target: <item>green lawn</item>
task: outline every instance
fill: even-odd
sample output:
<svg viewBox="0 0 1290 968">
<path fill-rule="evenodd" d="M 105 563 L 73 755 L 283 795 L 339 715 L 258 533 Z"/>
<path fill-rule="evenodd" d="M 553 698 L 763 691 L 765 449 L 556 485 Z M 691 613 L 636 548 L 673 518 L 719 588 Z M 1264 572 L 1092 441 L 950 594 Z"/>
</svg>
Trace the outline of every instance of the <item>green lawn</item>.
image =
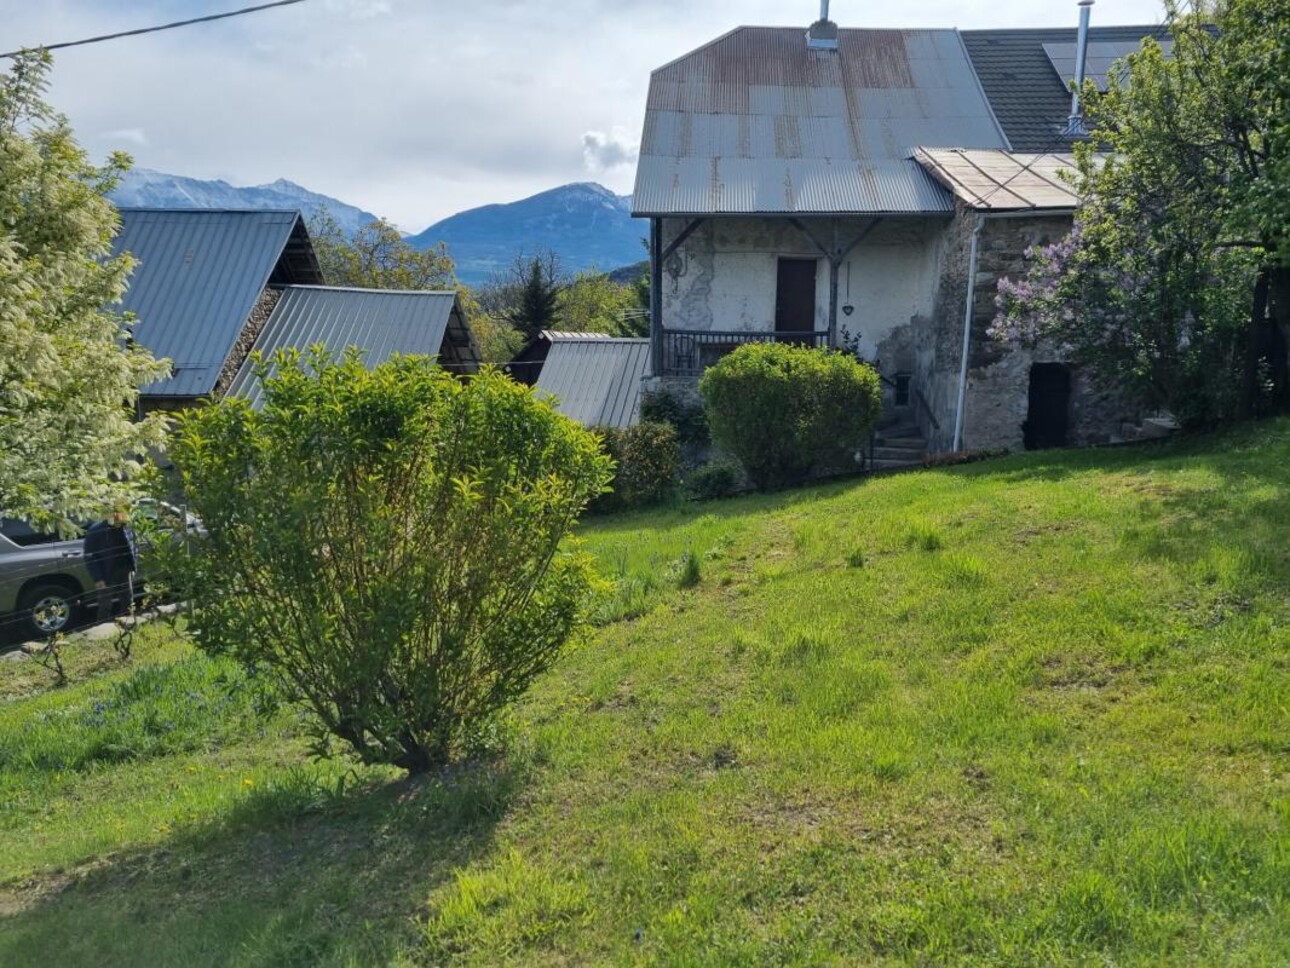
<svg viewBox="0 0 1290 968">
<path fill-rule="evenodd" d="M 239 670 L 196 655 L 177 633 L 152 627 L 125 668 L 102 642 L 69 648 L 71 686 L 55 690 L 35 664 L 0 662 L 0 965 L 631 964 L 1290 964 L 1290 421 L 1210 439 L 1153 447 L 1040 455 L 593 521 L 584 534 L 615 586 L 596 607 L 600 628 L 556 665 L 517 712 L 504 759 L 433 782 L 405 783 L 392 773 L 308 760 L 306 726 L 291 709 L 268 709 Z M 693 550 L 702 564 L 698 587 L 678 589 L 682 560 Z"/>
</svg>

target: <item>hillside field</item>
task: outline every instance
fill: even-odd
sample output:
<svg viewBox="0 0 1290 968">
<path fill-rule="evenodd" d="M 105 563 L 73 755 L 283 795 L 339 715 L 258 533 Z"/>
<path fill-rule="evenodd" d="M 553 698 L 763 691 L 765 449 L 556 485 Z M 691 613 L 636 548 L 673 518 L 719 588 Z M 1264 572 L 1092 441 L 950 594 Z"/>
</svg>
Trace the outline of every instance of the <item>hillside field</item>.
<svg viewBox="0 0 1290 968">
<path fill-rule="evenodd" d="M 1165 445 L 1042 454 L 588 521 L 581 532 L 613 585 L 596 604 L 597 628 L 548 672 L 496 737 L 494 757 L 432 781 L 406 782 L 392 772 L 309 758 L 307 725 L 296 712 L 267 705 L 238 668 L 197 654 L 179 630 L 150 625 L 127 666 L 101 641 L 69 644 L 67 688 L 32 661 L 0 661 L 0 965 L 305 965 L 1290 964 L 1290 420 Z M 698 587 L 679 588 L 680 562 L 693 550 L 702 564 Z"/>
</svg>

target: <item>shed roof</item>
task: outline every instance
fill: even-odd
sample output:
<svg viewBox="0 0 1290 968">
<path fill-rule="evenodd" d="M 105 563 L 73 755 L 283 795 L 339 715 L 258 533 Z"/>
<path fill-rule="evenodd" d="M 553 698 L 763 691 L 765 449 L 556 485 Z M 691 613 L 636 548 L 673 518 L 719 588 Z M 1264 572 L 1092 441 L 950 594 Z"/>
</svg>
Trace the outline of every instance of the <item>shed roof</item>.
<svg viewBox="0 0 1290 968">
<path fill-rule="evenodd" d="M 919 148 L 915 156 L 928 172 L 965 204 L 978 211 L 1072 211 L 1078 206 L 1078 196 L 1073 187 L 1063 179 L 1061 172 L 1074 172 L 1074 160 L 1071 154 L 1038 154 L 1012 153 L 998 150 Z"/>
<path fill-rule="evenodd" d="M 636 215 L 910 213 L 951 211 L 952 199 L 910 156 L 919 144 L 1006 148 L 1006 143 L 955 30 L 840 30 L 837 51 L 808 49 L 803 28 L 741 27 L 652 73 L 633 206 Z"/>
<path fill-rule="evenodd" d="M 143 388 L 147 397 L 196 397 L 211 393 L 262 291 L 270 283 L 318 283 L 323 281 L 300 213 L 292 211 L 191 210 L 126 208 L 121 210 L 122 229 L 114 241 L 114 253 L 130 252 L 139 260 L 121 307 L 137 316 L 134 338 L 155 355 L 172 360 L 172 375 Z"/>
<path fill-rule="evenodd" d="M 639 416 L 642 381 L 648 370 L 650 358 L 649 340 L 631 338 L 553 339 L 535 386 L 539 394 L 553 397 L 560 412 L 586 426 L 626 427 L 635 423 Z"/>
<path fill-rule="evenodd" d="M 395 354 L 438 356 L 455 355 L 447 344 L 461 345 L 463 339 L 472 347 L 455 292 L 370 290 L 312 286 L 287 286 L 255 342 L 253 350 L 267 357 L 280 349 L 305 349 L 317 343 L 336 354 L 352 346 L 363 351 L 365 364 L 375 367 Z M 262 387 L 251 359 L 244 362 L 230 385 L 228 395 L 248 398 L 257 408 L 262 403 Z"/>
<path fill-rule="evenodd" d="M 1069 150 L 1072 140 L 1066 133 L 1071 100 L 1065 68 L 1074 66 L 1073 53 L 1068 64 L 1062 53 L 1077 41 L 1077 27 L 1065 28 L 988 30 L 969 30 L 960 32 L 977 76 L 1014 152 L 1045 152 Z M 1100 68 L 1103 77 L 1116 50 L 1127 54 L 1149 36 L 1163 41 L 1167 36 L 1164 27 L 1147 25 L 1091 27 L 1089 33 L 1091 64 L 1095 81 Z"/>
</svg>

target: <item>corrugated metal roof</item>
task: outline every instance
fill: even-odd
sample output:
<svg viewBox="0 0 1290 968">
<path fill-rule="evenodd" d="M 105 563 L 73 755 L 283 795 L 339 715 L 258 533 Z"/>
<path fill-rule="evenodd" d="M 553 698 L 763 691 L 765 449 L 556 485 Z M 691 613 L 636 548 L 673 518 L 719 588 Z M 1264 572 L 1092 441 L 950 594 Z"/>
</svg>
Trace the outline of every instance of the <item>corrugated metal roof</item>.
<svg viewBox="0 0 1290 968">
<path fill-rule="evenodd" d="M 950 197 L 910 158 L 914 147 L 923 144 L 1008 148 L 957 34 L 954 30 L 840 30 L 838 51 L 809 50 L 803 29 L 743 27 L 658 70 L 652 75 L 633 205 L 637 215 L 792 213 L 796 214 L 941 212 L 953 209 Z"/>
<path fill-rule="evenodd" d="M 1066 132 L 1071 102 L 1069 89 L 1045 50 L 1045 45 L 1075 44 L 1077 37 L 1077 28 L 1059 28 L 962 31 L 962 38 L 978 78 L 1014 151 L 1045 152 L 1067 150 L 1072 140 Z M 1164 41 L 1169 36 L 1163 27 L 1140 25 L 1091 27 L 1089 41 L 1100 49 L 1100 45 L 1139 46 L 1143 38 L 1151 36 Z M 924 140 L 922 144 L 946 145 L 952 142 Z"/>
<path fill-rule="evenodd" d="M 366 290 L 307 286 L 287 286 L 252 348 L 266 357 L 281 349 L 304 349 L 319 343 L 337 355 L 352 345 L 364 351 L 364 363 L 374 367 L 397 353 L 407 355 L 440 355 L 458 297 L 454 292 Z M 262 384 L 253 371 L 255 365 L 249 358 L 241 367 L 231 384 L 227 395 L 245 397 L 258 407 L 262 398 Z"/>
<path fill-rule="evenodd" d="M 1078 206 L 1079 198 L 1073 187 L 1063 179 L 1062 173 L 1075 173 L 1074 158 L 1069 154 L 1031 154 L 989 150 L 941 149 L 923 147 L 916 152 L 916 159 L 940 182 L 971 208 L 983 211 L 1072 210 Z"/>
<path fill-rule="evenodd" d="M 639 416 L 642 379 L 649 370 L 650 348 L 648 339 L 611 338 L 607 339 L 560 339 L 553 341 L 535 386 L 538 393 L 556 398 L 556 406 L 560 412 L 586 426 L 626 427 L 635 423 Z"/>
<path fill-rule="evenodd" d="M 172 376 L 143 388 L 144 396 L 198 397 L 213 391 L 221 371 L 263 289 L 273 275 L 295 231 L 304 232 L 300 214 L 292 211 L 172 210 L 122 208 L 122 229 L 114 243 L 114 253 L 130 252 L 139 260 L 121 307 L 138 315 L 134 338 L 157 356 L 172 360 Z"/>
</svg>

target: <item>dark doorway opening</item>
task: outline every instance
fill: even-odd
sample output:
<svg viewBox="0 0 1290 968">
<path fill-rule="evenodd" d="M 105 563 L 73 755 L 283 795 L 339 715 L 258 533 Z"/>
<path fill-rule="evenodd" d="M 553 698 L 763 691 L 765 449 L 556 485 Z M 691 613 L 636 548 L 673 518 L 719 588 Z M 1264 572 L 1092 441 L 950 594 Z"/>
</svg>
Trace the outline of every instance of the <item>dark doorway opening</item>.
<svg viewBox="0 0 1290 968">
<path fill-rule="evenodd" d="M 1069 426 L 1071 386 L 1071 372 L 1067 365 L 1056 363 L 1032 364 L 1029 376 L 1029 395 L 1027 419 L 1023 425 L 1024 445 L 1027 450 L 1045 449 L 1066 446 Z"/>
<path fill-rule="evenodd" d="M 782 259 L 778 260 L 775 320 L 775 331 L 780 332 L 813 332 L 815 328 L 816 288 L 817 259 Z"/>
</svg>

